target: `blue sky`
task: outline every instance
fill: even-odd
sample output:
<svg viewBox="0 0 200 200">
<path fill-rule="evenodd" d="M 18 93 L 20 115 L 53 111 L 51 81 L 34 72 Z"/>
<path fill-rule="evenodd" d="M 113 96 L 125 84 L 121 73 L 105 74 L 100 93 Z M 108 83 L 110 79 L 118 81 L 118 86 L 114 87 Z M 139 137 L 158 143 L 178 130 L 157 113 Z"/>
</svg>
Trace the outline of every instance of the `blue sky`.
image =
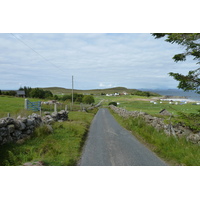
<svg viewBox="0 0 200 200">
<path fill-rule="evenodd" d="M 110 34 L 102 33 L 93 33 L 89 34 L 85 33 L 51 33 L 43 33 L 39 34 L 35 33 L 14 33 L 14 35 L 7 33 L 0 33 L 0 72 L 1 76 L 0 83 L 0 89 L 17 89 L 21 86 L 38 87 L 58 87 L 71 88 L 71 77 L 74 76 L 74 87 L 77 89 L 95 89 L 121 86 L 129 88 L 148 88 L 152 89 L 159 88 L 176 88 L 178 82 L 168 75 L 169 72 L 179 72 L 185 74 L 189 71 L 197 67 L 193 60 L 189 60 L 185 62 L 175 63 L 172 59 L 173 55 L 183 51 L 182 47 L 175 44 L 170 44 L 161 39 L 156 39 L 149 33 L 114 33 Z"/>
</svg>

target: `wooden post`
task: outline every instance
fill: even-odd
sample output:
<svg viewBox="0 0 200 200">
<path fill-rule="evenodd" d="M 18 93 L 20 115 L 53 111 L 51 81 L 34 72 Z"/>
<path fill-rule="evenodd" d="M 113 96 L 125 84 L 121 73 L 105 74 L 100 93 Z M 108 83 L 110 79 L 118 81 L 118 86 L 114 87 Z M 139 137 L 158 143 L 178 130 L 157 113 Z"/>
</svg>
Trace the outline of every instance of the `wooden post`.
<svg viewBox="0 0 200 200">
<path fill-rule="evenodd" d="M 28 107 L 28 99 L 25 99 L 25 108 L 27 111 Z"/>
<path fill-rule="evenodd" d="M 55 102 L 54 107 L 54 112 L 57 112 L 57 104 Z"/>
</svg>

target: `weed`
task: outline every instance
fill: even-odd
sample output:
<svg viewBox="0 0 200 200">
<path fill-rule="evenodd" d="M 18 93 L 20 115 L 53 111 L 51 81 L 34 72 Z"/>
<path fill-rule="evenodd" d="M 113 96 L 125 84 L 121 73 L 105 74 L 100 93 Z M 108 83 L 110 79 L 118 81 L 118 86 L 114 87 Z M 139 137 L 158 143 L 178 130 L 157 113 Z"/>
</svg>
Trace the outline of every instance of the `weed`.
<svg viewBox="0 0 200 200">
<path fill-rule="evenodd" d="M 12 153 L 14 152 L 8 151 L 8 158 L 9 159 L 5 160 L 5 164 L 9 166 L 10 165 L 14 165 L 15 164 L 17 159 L 15 155 Z"/>
<path fill-rule="evenodd" d="M 34 134 L 35 137 L 44 136 L 48 135 L 53 133 L 53 130 L 51 126 L 46 124 L 44 124 L 35 129 Z"/>
</svg>

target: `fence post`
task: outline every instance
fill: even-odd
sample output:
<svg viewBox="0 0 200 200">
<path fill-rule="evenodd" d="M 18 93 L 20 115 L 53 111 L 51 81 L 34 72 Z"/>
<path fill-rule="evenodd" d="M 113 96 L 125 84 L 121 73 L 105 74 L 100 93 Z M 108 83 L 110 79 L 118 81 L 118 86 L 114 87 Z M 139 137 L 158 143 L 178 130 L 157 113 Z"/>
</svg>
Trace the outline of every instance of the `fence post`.
<svg viewBox="0 0 200 200">
<path fill-rule="evenodd" d="M 72 107 L 70 102 L 70 109 L 72 112 Z"/>
<path fill-rule="evenodd" d="M 27 111 L 28 107 L 28 99 L 25 99 L 25 108 Z"/>
<path fill-rule="evenodd" d="M 68 108 L 66 104 L 65 109 L 66 112 Z"/>
<path fill-rule="evenodd" d="M 57 105 L 58 104 L 54 103 L 54 112 L 57 112 Z"/>
</svg>

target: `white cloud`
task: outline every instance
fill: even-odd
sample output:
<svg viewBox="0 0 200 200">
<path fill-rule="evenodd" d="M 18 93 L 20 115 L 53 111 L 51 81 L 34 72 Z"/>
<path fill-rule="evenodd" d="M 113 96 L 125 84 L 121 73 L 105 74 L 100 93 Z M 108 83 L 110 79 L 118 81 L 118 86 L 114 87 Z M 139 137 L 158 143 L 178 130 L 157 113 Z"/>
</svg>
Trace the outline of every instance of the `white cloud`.
<svg viewBox="0 0 200 200">
<path fill-rule="evenodd" d="M 109 88 L 116 87 L 114 84 L 110 83 L 99 83 L 99 87 L 104 88 Z"/>
<path fill-rule="evenodd" d="M 32 50 L 15 38 L 8 34 L 0 34 L 0 74 L 2 74 L 0 82 L 0 89 L 6 89 L 18 87 L 17 83 L 27 84 L 32 87 L 49 86 L 71 87 L 71 76 L 74 75 L 75 81 L 75 88 L 80 89 L 84 89 L 105 88 L 117 86 L 122 86 L 130 88 L 155 87 L 163 86 L 176 88 L 177 83 L 167 74 L 171 71 L 185 73 L 196 66 L 192 60 L 182 63 L 176 63 L 171 59 L 174 54 L 183 51 L 178 46 L 167 43 L 162 40 L 156 40 L 149 34 L 16 34 L 22 40 L 29 46 L 45 58 L 44 59 Z"/>
</svg>

